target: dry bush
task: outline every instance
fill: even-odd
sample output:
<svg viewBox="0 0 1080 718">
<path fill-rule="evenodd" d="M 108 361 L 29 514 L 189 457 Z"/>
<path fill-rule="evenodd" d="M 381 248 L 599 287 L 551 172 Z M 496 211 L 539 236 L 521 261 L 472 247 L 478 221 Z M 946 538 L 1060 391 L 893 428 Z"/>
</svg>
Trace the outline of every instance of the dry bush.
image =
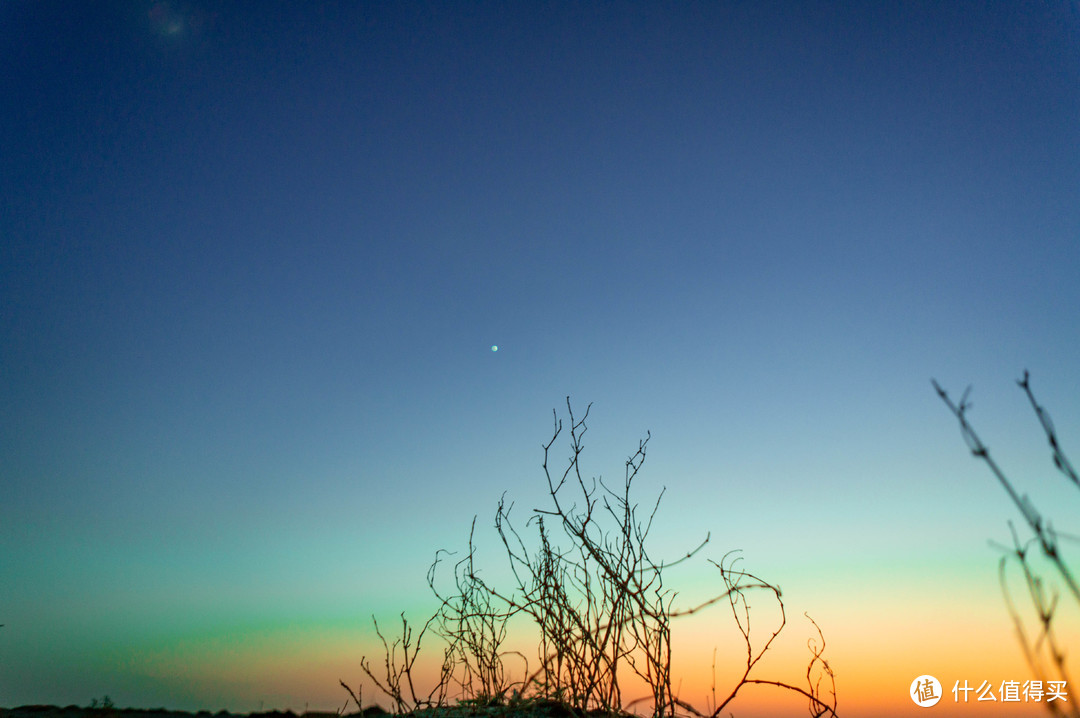
<svg viewBox="0 0 1080 718">
<path fill-rule="evenodd" d="M 626 462 L 622 484 L 612 489 L 601 479 L 584 479 L 580 463 L 589 408 L 576 420 L 568 397 L 570 455 L 564 471 L 554 475 L 549 467 L 550 451 L 564 431 L 562 422 L 555 413 L 554 433 L 544 448 L 543 468 L 552 505 L 547 509 L 535 509 L 524 524 L 535 531 L 536 545 L 532 550 L 511 521 L 512 505 L 500 498 L 494 525 L 506 551 L 514 584 L 507 590 L 486 584 L 475 571 L 474 519 L 465 556 L 453 565 L 453 591 L 437 589 L 437 571 L 450 554 L 440 550 L 428 573 L 428 583 L 439 602 L 439 609 L 425 624 L 414 645 L 403 616 L 403 637 L 390 645 L 383 638 L 386 672 L 378 679 L 364 660 L 361 669 L 393 703 L 397 713 L 443 704 L 451 685 L 460 701 L 471 704 L 556 704 L 579 716 L 591 712 L 619 715 L 640 704 L 650 704 L 652 717 L 693 716 L 715 718 L 730 705 L 744 685 L 768 685 L 804 696 L 811 716 L 837 716 L 834 674 L 823 657 L 824 641 L 815 622 L 820 644 L 811 640 L 805 688 L 784 681 L 758 678 L 755 669 L 787 622 L 779 588 L 741 569 L 731 553 L 714 566 L 720 571 L 720 593 L 693 607 L 675 608 L 675 591 L 664 582 L 667 570 L 695 559 L 710 537 L 673 562 L 653 560 L 645 546 L 664 491 L 643 517 L 630 492 L 645 459 L 648 435 Z M 671 688 L 671 619 L 693 614 L 727 600 L 747 651 L 744 671 L 721 702 L 714 698 L 705 712 L 680 699 Z M 539 632 L 536 670 L 529 671 L 527 657 L 515 654 L 526 666 L 524 680 L 509 681 L 504 661 L 510 654 L 502 648 L 510 619 L 529 618 Z M 410 674 L 425 630 L 431 626 L 447 643 L 438 685 L 425 697 L 417 698 Z M 762 591 L 778 604 L 780 620 L 763 644 L 752 641 L 748 595 Z M 646 685 L 648 695 L 631 698 L 624 692 L 634 685 Z M 359 707 L 360 699 L 342 682 Z"/>
<path fill-rule="evenodd" d="M 1059 539 L 1075 537 L 1060 533 L 1034 506 L 1027 495 L 1018 493 L 1013 483 L 990 455 L 989 450 L 968 422 L 970 386 L 955 404 L 938 382 L 931 380 L 936 392 L 958 420 L 964 440 L 975 457 L 985 463 L 1015 505 L 1031 533 L 1031 537 L 1022 542 L 1012 522 L 1008 522 L 1013 546 L 1005 548 L 999 563 L 999 576 L 1004 598 L 1025 658 L 1039 681 L 1062 681 L 1069 685 L 1065 651 L 1055 629 L 1061 594 L 1035 569 L 1030 552 L 1034 546 L 1047 561 L 1076 604 L 1080 605 L 1080 590 L 1072 570 L 1061 555 Z M 1080 478 L 1063 452 L 1049 415 L 1037 401 L 1031 388 L 1029 372 L 1025 370 L 1022 378 L 1016 382 L 1025 393 L 1050 445 L 1053 464 L 1073 487 L 1080 489 Z M 1020 570 L 1037 626 L 1033 634 L 1027 630 L 1008 586 L 1007 576 L 1010 564 Z M 1072 701 L 1064 708 L 1060 701 L 1048 702 L 1044 704 L 1053 715 L 1070 715 L 1080 718 L 1080 708 Z"/>
</svg>

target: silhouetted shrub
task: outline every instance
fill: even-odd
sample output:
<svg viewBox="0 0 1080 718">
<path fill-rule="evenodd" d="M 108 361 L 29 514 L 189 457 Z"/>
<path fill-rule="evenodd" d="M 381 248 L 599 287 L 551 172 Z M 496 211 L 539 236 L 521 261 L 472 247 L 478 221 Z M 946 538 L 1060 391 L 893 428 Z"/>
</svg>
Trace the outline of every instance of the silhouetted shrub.
<svg viewBox="0 0 1080 718">
<path fill-rule="evenodd" d="M 384 646 L 384 669 L 379 676 L 364 657 L 361 670 L 391 702 L 396 713 L 444 707 L 452 692 L 461 707 L 507 706 L 563 716 L 608 715 L 622 713 L 635 704 L 650 702 L 653 717 L 684 715 L 715 718 L 733 701 L 742 687 L 753 684 L 769 685 L 804 696 L 811 716 L 837 715 L 834 674 L 823 657 L 824 641 L 815 622 L 820 646 L 811 641 L 805 689 L 787 682 L 753 677 L 757 665 L 787 623 L 779 588 L 740 568 L 735 552 L 712 564 L 719 572 L 722 591 L 697 606 L 679 609 L 674 606 L 675 592 L 664 580 L 665 572 L 694 558 L 708 543 L 709 537 L 675 561 L 654 561 L 646 544 L 663 490 L 646 517 L 640 516 L 630 490 L 645 460 L 648 435 L 626 461 L 623 483 L 612 489 L 600 479 L 584 479 L 580 463 L 589 408 L 576 420 L 568 397 L 570 455 L 566 469 L 554 476 L 549 468 L 550 451 L 564 430 L 556 412 L 553 435 L 544 448 L 543 468 L 552 507 L 535 510 L 525 523 L 536 531 L 532 549 L 511 522 L 512 505 L 500 498 L 494 523 L 507 555 L 514 583 L 508 590 L 487 585 L 475 570 L 474 518 L 465 555 L 453 565 L 453 591 L 441 591 L 436 576 L 450 554 L 440 550 L 428 572 L 428 582 L 440 606 L 416 634 L 402 613 L 401 637 L 389 643 L 375 622 L 376 632 Z M 711 710 L 702 713 L 673 692 L 671 669 L 671 619 L 692 614 L 726 600 L 745 644 L 746 662 L 741 676 L 722 701 L 713 698 Z M 538 668 L 529 672 L 527 657 L 515 654 L 527 666 L 522 680 L 510 681 L 504 663 L 508 621 L 517 616 L 528 617 L 539 631 Z M 440 677 L 428 693 L 419 695 L 412 680 L 415 662 L 429 628 L 445 641 Z M 763 592 L 779 606 L 779 623 L 757 648 L 751 640 L 749 593 Z M 627 677 L 640 679 L 649 689 L 649 696 L 627 702 L 623 692 Z M 341 681 L 359 708 L 363 697 Z"/>
</svg>

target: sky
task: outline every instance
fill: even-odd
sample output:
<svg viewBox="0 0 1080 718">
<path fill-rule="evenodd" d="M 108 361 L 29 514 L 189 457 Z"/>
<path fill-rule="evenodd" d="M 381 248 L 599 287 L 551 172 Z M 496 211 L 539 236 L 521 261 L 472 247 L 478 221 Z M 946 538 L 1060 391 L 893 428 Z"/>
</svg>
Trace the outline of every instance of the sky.
<svg viewBox="0 0 1080 718">
<path fill-rule="evenodd" d="M 438 549 L 463 551 L 475 516 L 477 560 L 492 583 L 508 578 L 493 515 L 504 494 L 522 531 L 533 508 L 551 508 L 541 463 L 557 417 L 589 412 L 582 471 L 620 482 L 626 459 L 650 436 L 634 496 L 647 507 L 665 490 L 650 538 L 653 557 L 677 557 L 710 536 L 696 562 L 669 569 L 679 600 L 715 594 L 721 585 L 707 559 L 740 549 L 744 568 L 782 587 L 788 624 L 760 678 L 803 684 L 812 619 L 821 627 L 843 717 L 923 715 L 908 694 L 915 677 L 934 674 L 945 691 L 934 715 L 1043 715 L 1043 705 L 956 702 L 953 684 L 1031 680 L 998 583 L 999 545 L 1031 534 L 987 468 L 973 458 L 931 378 L 956 397 L 972 385 L 970 420 L 1019 489 L 1062 531 L 1074 530 L 1078 495 L 1054 469 L 1041 427 L 1015 380 L 1027 369 L 1068 453 L 1080 438 L 1080 6 L 1075 1 L 955 2 L 414 3 L 4 0 L 0 10 L 0 362 L 0 705 L 88 703 L 107 694 L 118 706 L 191 710 L 340 709 L 361 680 L 360 658 L 383 659 L 371 618 L 393 627 L 401 611 L 420 624 L 436 607 L 424 577 Z M 741 656 L 730 613 L 719 607 L 674 624 L 678 691 L 688 702 L 705 705 L 714 646 L 723 690 Z M 802 714 L 802 700 L 753 686 L 731 705 L 735 715 Z M 1080 648 L 1079 605 L 1063 596 L 1058 622 L 1062 645 Z M 774 611 L 762 596 L 754 603 L 762 632 Z M 550 464 L 563 467 L 571 449 L 561 435 Z"/>
</svg>

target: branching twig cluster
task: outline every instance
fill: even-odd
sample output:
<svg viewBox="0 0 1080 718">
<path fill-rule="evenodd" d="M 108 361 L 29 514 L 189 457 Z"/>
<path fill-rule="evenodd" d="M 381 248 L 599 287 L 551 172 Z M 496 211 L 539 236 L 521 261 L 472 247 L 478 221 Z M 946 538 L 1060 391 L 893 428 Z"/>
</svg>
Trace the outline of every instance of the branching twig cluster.
<svg viewBox="0 0 1080 718">
<path fill-rule="evenodd" d="M 568 398 L 570 455 L 565 470 L 554 475 L 549 467 L 550 452 L 564 430 L 556 413 L 552 438 L 544 447 L 543 468 L 552 505 L 547 509 L 535 509 L 524 525 L 534 527 L 538 546 L 532 551 L 511 521 L 512 504 L 500 498 L 494 524 L 506 551 L 514 583 L 509 591 L 485 584 L 474 567 L 474 520 L 465 557 L 453 564 L 453 591 L 438 589 L 436 572 L 450 554 L 440 550 L 428 573 L 428 582 L 440 605 L 413 642 L 403 615 L 402 638 L 389 645 L 379 632 L 386 653 L 384 678 L 377 678 L 365 658 L 360 667 L 393 702 L 397 713 L 442 704 L 452 684 L 461 699 L 472 703 L 538 701 L 555 702 L 579 715 L 594 711 L 617 715 L 640 703 L 649 703 L 656 718 L 680 715 L 717 718 L 746 684 L 770 685 L 805 696 L 811 716 L 835 716 L 836 697 L 832 671 L 823 658 L 824 643 L 808 642 L 807 688 L 756 677 L 755 668 L 786 624 L 779 588 L 737 567 L 730 554 L 718 564 L 723 591 L 700 604 L 683 610 L 674 608 L 676 594 L 665 582 L 665 571 L 693 558 L 707 545 L 709 538 L 671 563 L 652 559 L 645 546 L 664 491 L 644 517 L 631 497 L 631 487 L 645 460 L 648 434 L 626 462 L 622 484 L 612 489 L 601 478 L 585 479 L 580 463 L 589 408 L 576 419 Z M 705 714 L 675 695 L 671 669 L 671 619 L 692 614 L 727 599 L 746 648 L 746 667 L 726 698 Z M 526 657 L 524 680 L 509 682 L 504 664 L 507 623 L 516 616 L 528 617 L 539 631 L 538 668 L 530 673 Z M 447 643 L 438 685 L 425 697 L 417 698 L 411 674 L 422 637 L 430 625 Z M 756 646 L 751 637 L 749 593 L 763 590 L 778 603 L 781 619 L 765 642 Z M 648 694 L 629 700 L 626 691 L 644 683 Z M 821 681 L 828 680 L 829 699 L 823 697 Z M 559 536 L 569 541 L 569 548 L 559 547 Z"/>
<path fill-rule="evenodd" d="M 627 460 L 623 484 L 617 492 L 599 480 L 585 481 L 579 463 L 588 412 L 575 421 L 569 402 L 571 455 L 566 469 L 556 479 L 548 467 L 549 452 L 563 429 L 556 416 L 554 436 L 544 447 L 544 470 L 554 509 L 536 510 L 530 521 L 536 523 L 541 548 L 532 556 L 510 521 L 510 508 L 501 501 L 495 524 L 505 546 L 517 584 L 515 595 L 498 594 L 505 602 L 531 616 L 540 630 L 541 669 L 530 678 L 530 687 L 581 710 L 596 709 L 612 712 L 623 709 L 623 671 L 636 675 L 649 686 L 656 715 L 672 714 L 675 703 L 671 690 L 670 659 L 670 618 L 673 593 L 662 584 L 662 564 L 653 563 L 644 547 L 660 499 L 643 525 L 630 498 L 630 487 L 645 458 L 647 438 L 639 443 L 638 450 Z M 554 547 L 544 517 L 551 518 L 572 542 L 573 549 L 564 552 Z M 605 530 L 604 521 L 614 520 L 615 530 Z M 687 557 L 704 547 L 704 542 Z"/>
<path fill-rule="evenodd" d="M 478 577 L 474 566 L 475 550 L 474 545 L 475 517 L 470 530 L 467 555 L 455 564 L 453 570 L 455 591 L 444 596 L 436 586 L 436 573 L 446 551 L 437 552 L 435 561 L 429 569 L 427 577 L 429 586 L 441 605 L 435 617 L 439 633 L 448 642 L 446 678 L 456 683 L 461 698 L 479 703 L 496 702 L 502 700 L 510 686 L 507 680 L 501 648 L 507 634 L 507 624 L 514 611 L 500 610 L 495 603 L 495 598 Z"/>
<path fill-rule="evenodd" d="M 1033 535 L 1028 541 L 1021 541 L 1011 521 L 1007 523 L 1012 536 L 1012 548 L 1007 548 L 999 564 L 999 576 L 1006 604 L 1025 658 L 1039 681 L 1051 675 L 1045 667 L 1044 656 L 1050 660 L 1052 674 L 1068 684 L 1065 652 L 1054 630 L 1054 622 L 1059 604 L 1059 593 L 1048 588 L 1044 579 L 1033 568 L 1029 552 L 1032 545 L 1038 546 L 1076 602 L 1080 604 L 1080 588 L 1073 572 L 1062 556 L 1059 547 L 1059 534 L 1034 506 L 1027 495 L 1018 493 L 1013 483 L 990 455 L 989 450 L 968 421 L 967 414 L 971 408 L 969 387 L 955 404 L 938 382 L 931 380 L 936 392 L 958 420 L 965 441 L 975 457 L 986 463 L 1020 513 Z M 1080 488 L 1080 478 L 1063 452 L 1048 413 L 1037 401 L 1031 388 L 1029 372 L 1025 370 L 1022 378 L 1016 382 L 1025 393 L 1039 421 L 1051 448 L 1053 464 L 1073 486 Z M 1035 637 L 1030 637 L 1008 587 L 1007 568 L 1010 561 L 1014 561 L 1021 571 L 1038 627 Z M 1056 701 L 1045 704 L 1054 715 L 1063 715 L 1065 709 Z M 1068 709 L 1071 715 L 1080 718 L 1080 708 L 1073 702 Z"/>
<path fill-rule="evenodd" d="M 414 683 L 413 670 L 420 651 L 424 636 L 436 617 L 428 618 L 413 643 L 413 629 L 409 625 L 404 613 L 400 615 L 402 625 L 401 637 L 389 644 L 381 632 L 376 619 L 372 617 L 375 630 L 384 648 L 384 674 L 382 678 L 376 675 L 366 657 L 361 657 L 361 669 L 382 693 L 391 699 L 395 713 L 400 714 L 409 713 L 415 710 L 444 704 L 447 697 L 447 686 L 453 665 L 449 648 L 445 653 L 440 679 L 427 695 L 418 694 Z M 343 680 L 339 682 L 347 690 L 357 704 L 358 709 L 363 710 L 360 698 Z"/>
<path fill-rule="evenodd" d="M 836 703 L 835 676 L 827 661 L 822 658 L 825 646 L 824 638 L 816 622 L 806 613 L 806 618 L 813 624 L 821 643 L 818 647 L 813 639 L 809 639 L 807 644 L 812 656 L 806 671 L 807 685 L 805 689 L 780 681 L 750 678 L 751 673 L 786 625 L 786 613 L 779 588 L 750 573 L 737 568 L 739 557 L 730 558 L 737 552 L 731 552 L 719 563 L 709 561 L 720 570 L 722 579 L 728 589 L 726 593 L 736 624 L 745 644 L 746 658 L 743 672 L 738 681 L 724 701 L 715 706 L 709 718 L 715 718 L 736 696 L 743 686 L 753 684 L 769 685 L 800 694 L 808 700 L 808 712 L 816 718 L 835 714 Z M 751 635 L 751 615 L 748 594 L 756 589 L 772 595 L 779 609 L 780 619 L 767 639 L 756 650 Z M 829 699 L 824 698 L 821 685 L 823 678 L 829 681 Z M 693 714 L 701 715 L 692 709 Z"/>
</svg>

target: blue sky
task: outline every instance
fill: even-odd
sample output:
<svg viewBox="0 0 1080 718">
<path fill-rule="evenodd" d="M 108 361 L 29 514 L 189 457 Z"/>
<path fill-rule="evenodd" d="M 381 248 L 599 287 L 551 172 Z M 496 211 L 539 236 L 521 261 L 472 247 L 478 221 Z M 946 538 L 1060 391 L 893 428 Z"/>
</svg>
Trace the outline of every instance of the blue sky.
<svg viewBox="0 0 1080 718">
<path fill-rule="evenodd" d="M 840 688 L 873 704 L 856 666 L 870 648 L 855 639 L 903 613 L 888 603 L 914 587 L 922 610 L 968 611 L 973 596 L 1000 632 L 1002 661 L 1023 680 L 986 539 L 1006 540 L 1012 506 L 965 449 L 955 424 L 929 386 L 933 376 L 956 394 L 974 383 L 975 422 L 1046 509 L 1076 505 L 1055 477 L 1036 422 L 1014 382 L 1026 367 L 1065 441 L 1080 435 L 1080 396 L 1074 376 L 1080 326 L 1080 8 L 1074 3 L 378 3 L 12 2 L 0 6 L 0 239 L 0 646 L 0 704 L 85 702 L 106 692 L 125 705 L 242 709 L 331 704 L 341 697 L 334 668 L 281 690 L 272 666 L 219 685 L 141 669 L 166 655 L 220 656 L 221 646 L 293 640 L 354 670 L 372 615 L 425 610 L 424 573 L 437 548 L 462 545 L 473 514 L 485 528 L 504 490 L 526 511 L 543 500 L 540 445 L 550 438 L 553 409 L 592 404 L 585 467 L 611 478 L 647 430 L 653 433 L 641 488 L 644 502 L 667 485 L 657 541 L 677 554 L 710 530 L 716 555 L 742 547 L 749 566 L 776 580 L 833 635 Z M 959 655 L 947 670 L 964 677 L 963 638 L 938 636 Z M 871 603 L 891 618 L 864 625 L 853 617 Z"/>
</svg>

